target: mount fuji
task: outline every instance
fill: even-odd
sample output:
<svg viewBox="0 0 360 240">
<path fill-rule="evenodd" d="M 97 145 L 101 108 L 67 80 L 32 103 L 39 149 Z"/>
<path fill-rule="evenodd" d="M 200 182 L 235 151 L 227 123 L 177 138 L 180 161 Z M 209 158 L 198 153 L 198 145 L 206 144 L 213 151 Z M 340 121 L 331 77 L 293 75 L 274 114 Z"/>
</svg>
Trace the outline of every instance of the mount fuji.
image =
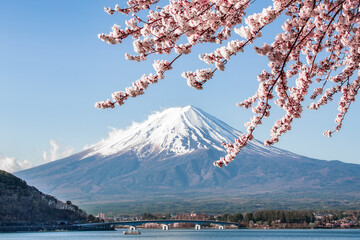
<svg viewBox="0 0 360 240">
<path fill-rule="evenodd" d="M 135 123 L 127 129 L 113 132 L 108 138 L 101 141 L 84 151 L 56 161 L 14 174 L 46 193 L 81 203 L 129 202 L 144 201 L 152 199 L 175 199 L 179 201 L 186 199 L 238 199 L 243 197 L 270 196 L 305 196 L 313 194 L 322 199 L 337 196 L 343 196 L 360 198 L 360 165 L 344 163 L 339 161 L 316 160 L 273 147 L 265 147 L 261 142 L 254 140 L 247 145 L 229 167 L 220 169 L 214 166 L 213 161 L 226 154 L 220 142 L 232 141 L 242 133 L 213 116 L 193 106 L 170 108 L 150 116 L 143 123 Z"/>
</svg>

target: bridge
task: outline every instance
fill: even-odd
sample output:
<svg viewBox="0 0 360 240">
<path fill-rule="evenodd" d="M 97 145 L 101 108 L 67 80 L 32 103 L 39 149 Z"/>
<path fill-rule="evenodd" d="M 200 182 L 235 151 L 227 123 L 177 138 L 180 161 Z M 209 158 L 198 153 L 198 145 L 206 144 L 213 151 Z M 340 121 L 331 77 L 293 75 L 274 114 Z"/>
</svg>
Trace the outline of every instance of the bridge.
<svg viewBox="0 0 360 240">
<path fill-rule="evenodd" d="M 226 225 L 232 225 L 239 226 L 239 224 L 235 222 L 211 221 L 213 220 L 182 220 L 165 219 L 161 220 L 149 220 L 129 221 L 109 222 L 93 223 L 79 224 L 75 224 L 75 226 L 79 227 L 79 228 L 84 230 L 88 229 L 107 230 L 114 229 L 115 226 L 129 226 L 130 230 L 134 230 L 137 227 L 144 224 L 149 223 L 156 223 L 160 225 L 161 225 L 163 230 L 169 230 L 169 226 L 170 224 L 179 223 L 190 223 L 195 224 L 195 228 L 196 230 L 200 230 L 201 229 L 201 225 L 210 224 L 218 225 L 220 229 L 224 229 L 225 224 Z"/>
</svg>

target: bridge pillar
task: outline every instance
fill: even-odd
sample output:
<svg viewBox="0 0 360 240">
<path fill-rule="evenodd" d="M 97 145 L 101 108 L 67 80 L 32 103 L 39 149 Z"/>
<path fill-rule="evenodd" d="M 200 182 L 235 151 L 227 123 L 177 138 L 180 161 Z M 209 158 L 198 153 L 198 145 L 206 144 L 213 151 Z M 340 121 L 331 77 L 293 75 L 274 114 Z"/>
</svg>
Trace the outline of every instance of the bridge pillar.
<svg viewBox="0 0 360 240">
<path fill-rule="evenodd" d="M 195 230 L 200 230 L 201 229 L 201 225 L 200 224 L 196 224 L 195 226 Z"/>
<path fill-rule="evenodd" d="M 169 230 L 169 225 L 167 224 L 162 224 L 162 230 Z"/>
<path fill-rule="evenodd" d="M 219 229 L 224 229 L 224 226 L 223 225 L 219 225 Z"/>
</svg>

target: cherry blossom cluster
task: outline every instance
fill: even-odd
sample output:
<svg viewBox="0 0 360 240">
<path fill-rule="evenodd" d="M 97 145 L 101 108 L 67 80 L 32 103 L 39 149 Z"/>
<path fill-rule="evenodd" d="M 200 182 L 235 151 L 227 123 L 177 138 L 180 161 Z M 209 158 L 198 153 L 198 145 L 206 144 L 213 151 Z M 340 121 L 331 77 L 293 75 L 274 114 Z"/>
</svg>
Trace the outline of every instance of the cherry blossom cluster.
<svg viewBox="0 0 360 240">
<path fill-rule="evenodd" d="M 233 40 L 228 43 L 227 46 L 223 46 L 217 49 L 212 53 L 207 53 L 200 56 L 201 60 L 208 64 L 214 64 L 216 68 L 215 70 L 225 71 L 225 65 L 231 56 L 235 55 L 239 52 L 244 52 L 243 48 L 247 45 L 253 42 L 256 38 L 261 37 L 261 30 L 267 25 L 274 21 L 284 9 L 274 10 L 272 5 L 267 8 L 258 14 L 257 13 L 250 16 L 245 19 L 246 25 L 239 28 L 235 28 L 234 32 L 247 40 Z"/>
<path fill-rule="evenodd" d="M 283 116 L 275 122 L 270 131 L 270 138 L 264 141 L 266 146 L 277 143 L 282 135 L 290 130 L 295 119 L 300 118 L 305 107 L 316 110 L 338 97 L 338 113 L 336 117 L 334 130 L 325 130 L 324 135 L 331 137 L 333 133 L 340 130 L 346 115 L 360 88 L 360 31 L 359 27 L 360 17 L 360 0 L 273 0 L 273 4 L 258 13 L 246 16 L 246 11 L 251 8 L 255 0 L 171 0 L 166 4 L 157 0 L 129 0 L 126 7 L 104 8 L 108 14 L 121 13 L 129 16 L 124 29 L 115 24 L 109 34 L 99 34 L 100 39 L 110 44 L 118 44 L 128 38 L 133 38 L 134 54 L 126 53 L 126 59 L 139 62 L 145 61 L 150 54 L 175 54 L 174 58 L 167 60 L 155 60 L 153 64 L 155 73 L 143 76 L 126 89 L 112 94 L 112 99 L 96 103 L 97 108 L 114 108 L 115 104 L 122 105 L 127 98 L 142 95 L 149 85 L 157 82 L 165 77 L 165 73 L 173 68 L 175 61 L 183 55 L 191 54 L 193 46 L 205 43 L 220 44 L 214 52 L 201 54 L 199 59 L 212 66 L 206 69 L 185 72 L 181 75 L 187 80 L 187 84 L 196 89 L 203 89 L 205 83 L 212 78 L 217 70 L 224 71 L 227 63 L 237 54 L 245 51 L 246 47 L 262 36 L 262 30 L 270 26 L 272 22 L 280 16 L 285 19 L 282 25 L 282 31 L 278 33 L 273 42 L 254 47 L 257 54 L 268 57 L 268 68 L 263 70 L 257 77 L 259 85 L 254 95 L 236 105 L 253 111 L 253 115 L 248 123 L 244 123 L 247 130 L 240 138 L 228 143 L 223 143 L 228 155 L 213 163 L 219 167 L 226 166 L 235 159 L 243 147 L 254 138 L 254 132 L 264 119 L 269 117 L 273 106 L 277 106 L 284 111 Z M 235 32 L 240 39 L 227 40 Z M 141 11 L 147 12 L 147 18 L 141 18 Z"/>
<path fill-rule="evenodd" d="M 159 0 L 128 0 L 127 3 L 128 7 L 126 8 L 122 8 L 118 5 L 116 5 L 114 9 L 108 8 L 110 7 L 105 7 L 104 9 L 108 14 L 112 15 L 116 12 L 122 13 L 125 14 L 136 13 L 142 10 L 150 9 L 150 6 L 159 2 Z"/>
<path fill-rule="evenodd" d="M 148 87 L 149 84 L 157 83 L 159 79 L 163 79 L 162 71 L 158 73 L 160 74 L 149 74 L 148 76 L 144 74 L 140 79 L 134 82 L 132 87 L 129 87 L 124 90 L 126 91 L 120 91 L 112 93 L 112 100 L 108 99 L 105 101 L 95 103 L 95 107 L 102 109 L 110 108 L 114 108 L 115 107 L 115 103 L 119 105 L 119 106 L 124 104 L 124 101 L 128 99 L 128 97 L 135 97 L 144 94 L 144 90 Z M 153 64 L 155 64 L 154 68 L 161 70 L 170 67 L 170 66 L 163 62 L 156 62 Z"/>
<path fill-rule="evenodd" d="M 188 80 L 187 81 L 188 86 L 192 87 L 196 89 L 200 90 L 204 87 L 201 86 L 208 80 L 211 79 L 213 75 L 213 71 L 210 70 L 212 69 L 204 69 L 200 70 L 196 70 L 195 72 L 185 72 L 181 75 Z"/>
<path fill-rule="evenodd" d="M 333 131 L 325 130 L 324 135 L 331 137 L 334 132 L 340 130 L 345 116 L 356 96 L 360 87 L 359 76 L 360 53 L 359 10 L 360 2 L 348 0 L 330 1 L 312 1 L 294 1 L 287 7 L 286 14 L 291 17 L 283 24 L 284 32 L 278 34 L 275 40 L 271 45 L 265 44 L 261 47 L 255 47 L 257 53 L 268 57 L 270 71 L 264 71 L 258 76 L 259 84 L 258 92 L 238 105 L 247 108 L 251 107 L 256 117 L 252 117 L 251 121 L 247 123 L 248 133 L 243 135 L 241 139 L 249 140 L 256 126 L 260 124 L 262 119 L 269 116 L 270 103 L 274 98 L 274 103 L 285 111 L 284 116 L 275 122 L 270 131 L 271 138 L 265 141 L 265 145 L 271 145 L 279 141 L 279 137 L 291 129 L 291 124 L 295 118 L 300 118 L 303 110 L 303 104 L 313 82 L 320 84 L 319 88 L 315 87 L 310 99 L 320 99 L 307 107 L 315 110 L 333 100 L 336 93 L 341 94 L 338 106 L 339 114 L 335 117 L 336 126 Z M 244 140 L 233 144 L 226 144 L 228 155 L 213 164 L 221 167 L 233 160 L 234 153 L 238 153 L 241 148 L 247 145 Z M 258 106 L 252 107 L 256 102 Z"/>
<path fill-rule="evenodd" d="M 123 30 L 119 25 L 114 25 L 110 34 L 98 34 L 99 39 L 110 44 L 117 44 L 129 37 L 134 38 L 133 45 L 134 51 L 137 55 L 126 53 L 125 58 L 129 60 L 140 62 L 146 60 L 150 54 L 169 54 L 172 52 L 179 54 L 171 62 L 160 60 L 155 60 L 153 66 L 156 72 L 156 79 L 164 79 L 164 73 L 172 68 L 173 62 L 183 55 L 191 53 L 191 48 L 196 44 L 210 42 L 208 43 L 220 42 L 227 39 L 230 35 L 232 28 L 241 22 L 245 14 L 244 10 L 248 7 L 250 0 L 216 0 L 170 1 L 169 5 L 148 11 L 148 17 L 144 20 L 136 15 L 140 10 L 146 10 L 159 1 L 143 0 L 133 0 L 128 2 L 128 8 L 121 8 L 117 4 L 114 9 L 106 8 L 104 10 L 110 14 L 117 12 L 125 14 L 132 13 L 132 17 L 125 22 L 127 27 Z M 96 107 L 101 108 L 113 108 L 115 103 L 122 105 L 129 97 L 134 97 L 143 94 L 148 85 L 157 82 L 151 79 L 142 85 L 135 83 L 124 91 L 116 92 L 113 96 L 113 101 L 109 100 L 96 103 Z M 183 76 L 187 78 L 188 85 L 202 90 L 202 85 L 213 76 L 213 71 L 205 69 L 194 72 L 190 74 L 184 72 Z M 241 50 L 236 43 L 231 43 L 229 47 L 239 51 Z M 180 37 L 186 36 L 187 42 L 181 42 Z M 218 64 L 224 66 L 223 62 Z M 143 79 L 137 81 L 145 82 Z"/>
</svg>

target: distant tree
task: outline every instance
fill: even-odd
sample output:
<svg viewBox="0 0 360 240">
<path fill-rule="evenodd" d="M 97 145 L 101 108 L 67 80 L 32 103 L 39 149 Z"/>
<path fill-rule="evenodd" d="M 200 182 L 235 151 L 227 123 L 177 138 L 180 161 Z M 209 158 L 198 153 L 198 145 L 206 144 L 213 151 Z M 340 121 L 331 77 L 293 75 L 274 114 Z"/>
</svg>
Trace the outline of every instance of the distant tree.
<svg viewBox="0 0 360 240">
<path fill-rule="evenodd" d="M 89 214 L 87 217 L 87 221 L 90 222 L 96 223 L 97 222 L 101 222 L 100 218 L 96 217 L 92 214 Z"/>
<path fill-rule="evenodd" d="M 253 220 L 255 220 L 253 214 L 254 213 L 249 212 L 251 213 L 246 213 L 245 218 L 244 217 L 245 222 L 255 221 Z"/>
<path fill-rule="evenodd" d="M 249 223 L 248 223 L 250 228 L 252 228 L 254 225 L 254 221 L 252 220 L 250 220 Z"/>
<path fill-rule="evenodd" d="M 271 225 L 273 221 L 270 219 L 267 220 L 267 225 L 271 226 Z"/>
<path fill-rule="evenodd" d="M 143 220 L 153 220 L 158 218 L 150 213 L 144 213 L 142 217 Z"/>
<path fill-rule="evenodd" d="M 90 214 L 89 213 L 87 220 L 90 222 L 94 222 L 96 218 L 95 217 L 94 215 Z"/>
<path fill-rule="evenodd" d="M 233 222 L 241 222 L 244 218 L 242 214 L 241 213 L 237 213 L 235 214 L 234 214 L 228 217 L 228 221 Z"/>
<path fill-rule="evenodd" d="M 273 0 L 273 4 L 263 9 L 262 13 L 255 13 L 245 18 L 246 13 L 255 1 L 251 0 L 181 0 L 164 1 L 153 0 L 127 0 L 127 7 L 124 0 L 113 8 L 104 8 L 108 14 L 121 13 L 130 16 L 126 22 L 126 29 L 114 24 L 109 34 L 99 34 L 100 39 L 110 44 L 120 43 L 127 38 L 132 38 L 135 55 L 125 54 L 126 59 L 140 62 L 146 60 L 149 55 L 174 53 L 169 60 L 155 60 L 153 64 L 155 74 L 144 75 L 123 91 L 114 92 L 111 100 L 95 103 L 98 108 L 114 108 L 115 104 L 122 105 L 128 98 L 142 95 L 149 85 L 163 79 L 166 72 L 172 69 L 175 61 L 184 55 L 190 54 L 193 47 L 203 43 L 215 43 L 222 46 L 211 53 L 203 53 L 199 58 L 212 67 L 183 73 L 182 76 L 187 79 L 187 84 L 196 89 L 203 89 L 205 83 L 211 79 L 217 70 L 224 71 L 226 65 L 235 55 L 244 51 L 246 47 L 262 36 L 262 30 L 281 16 L 283 32 L 278 33 L 274 41 L 270 44 L 265 43 L 260 47 L 255 47 L 257 54 L 267 56 L 269 69 L 263 70 L 258 76 L 259 86 L 257 92 L 252 96 L 237 105 L 240 107 L 251 108 L 254 115 L 246 125 L 248 131 L 233 143 L 223 143 L 229 154 L 214 163 L 217 167 L 227 166 L 247 143 L 254 138 L 253 134 L 256 127 L 262 123 L 263 119 L 269 117 L 271 108 L 274 104 L 285 111 L 283 117 L 276 121 L 271 129 L 271 138 L 264 141 L 267 146 L 278 142 L 280 136 L 290 130 L 293 119 L 300 118 L 305 105 L 304 101 L 308 96 L 315 101 L 306 107 L 315 110 L 332 101 L 336 94 L 340 95 L 335 129 L 323 132 L 329 137 L 336 131 L 340 131 L 344 119 L 360 88 L 360 75 L 359 71 L 360 55 L 359 47 L 360 37 L 359 25 L 360 19 L 359 9 L 360 1 L 356 0 Z M 237 38 L 228 39 L 235 31 Z"/>
<path fill-rule="evenodd" d="M 230 214 L 226 214 L 228 213 L 224 214 L 223 214 L 217 217 L 217 220 L 220 221 L 229 221 L 229 218 Z"/>
</svg>

